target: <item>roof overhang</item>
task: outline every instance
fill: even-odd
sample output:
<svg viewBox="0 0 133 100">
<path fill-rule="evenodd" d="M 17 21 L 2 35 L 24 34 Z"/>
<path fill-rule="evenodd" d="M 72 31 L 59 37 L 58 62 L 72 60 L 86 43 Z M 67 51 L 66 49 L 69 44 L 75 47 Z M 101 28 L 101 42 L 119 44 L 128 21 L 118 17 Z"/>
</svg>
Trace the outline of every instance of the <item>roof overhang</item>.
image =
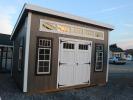
<svg viewBox="0 0 133 100">
<path fill-rule="evenodd" d="M 34 5 L 30 4 L 25 4 L 23 7 L 22 11 L 21 12 L 17 21 L 17 23 L 16 23 L 11 35 L 11 39 L 12 39 L 17 28 L 22 18 L 23 16 L 24 18 L 24 16 L 27 12 L 28 11 L 33 11 L 42 13 L 55 16 L 64 18 L 73 20 L 89 24 L 105 28 L 111 31 L 112 30 L 114 29 L 114 25 L 113 27 L 112 25 L 99 22 L 85 18 L 77 16 L 70 14 L 69 14 L 62 12 L 57 11 L 49 9 Z"/>
</svg>

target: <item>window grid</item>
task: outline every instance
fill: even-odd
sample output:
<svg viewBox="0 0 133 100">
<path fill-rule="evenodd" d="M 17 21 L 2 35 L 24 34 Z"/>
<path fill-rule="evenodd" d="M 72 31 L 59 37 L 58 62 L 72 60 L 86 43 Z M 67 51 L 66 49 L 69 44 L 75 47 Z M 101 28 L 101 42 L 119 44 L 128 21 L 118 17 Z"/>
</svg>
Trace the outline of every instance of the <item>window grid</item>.
<svg viewBox="0 0 133 100">
<path fill-rule="evenodd" d="M 103 45 L 96 45 L 96 58 L 95 71 L 102 71 L 103 69 Z"/>
<path fill-rule="evenodd" d="M 82 50 L 88 50 L 88 45 L 83 44 L 79 44 L 79 49 Z"/>
<path fill-rule="evenodd" d="M 51 40 L 45 39 L 39 39 L 39 41 L 38 46 L 39 44 L 38 51 L 38 57 L 37 64 L 38 62 L 37 67 L 37 74 L 50 74 L 50 69 L 51 55 Z"/>
<path fill-rule="evenodd" d="M 66 49 L 74 49 L 74 44 L 72 43 L 63 43 L 63 48 Z"/>
</svg>

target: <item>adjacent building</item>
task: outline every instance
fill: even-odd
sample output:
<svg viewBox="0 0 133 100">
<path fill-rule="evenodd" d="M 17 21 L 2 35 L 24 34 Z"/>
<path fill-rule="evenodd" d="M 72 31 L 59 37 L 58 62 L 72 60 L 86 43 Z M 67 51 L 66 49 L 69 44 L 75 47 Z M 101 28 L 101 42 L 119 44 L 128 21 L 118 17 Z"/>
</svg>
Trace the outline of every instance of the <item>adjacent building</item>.
<svg viewBox="0 0 133 100">
<path fill-rule="evenodd" d="M 125 51 L 125 59 L 129 61 L 132 61 L 133 59 L 133 49 L 128 49 L 126 50 Z"/>
<path fill-rule="evenodd" d="M 110 58 L 115 57 L 119 57 L 124 58 L 125 53 L 123 49 L 119 47 L 115 44 L 113 44 L 109 46 L 110 51 L 109 52 L 109 56 Z"/>
<path fill-rule="evenodd" d="M 11 72 L 13 56 L 12 57 L 13 51 L 13 43 L 14 42 L 10 41 L 10 35 L 0 33 L 0 72 L 3 72 L 1 73 L 6 72 Z"/>
<path fill-rule="evenodd" d="M 14 52 L 13 57 L 14 59 L 12 73 L 13 71 L 13 76 L 18 86 L 25 92 L 30 92 L 43 90 L 44 91 L 51 91 L 64 89 L 69 87 L 73 88 L 81 86 L 88 86 L 102 84 L 106 84 L 108 77 L 108 37 L 109 31 L 113 30 L 113 27 L 110 25 L 102 23 L 88 19 L 65 13 L 52 10 L 29 4 L 25 4 L 15 26 L 12 34 L 11 39 L 14 43 Z"/>
</svg>

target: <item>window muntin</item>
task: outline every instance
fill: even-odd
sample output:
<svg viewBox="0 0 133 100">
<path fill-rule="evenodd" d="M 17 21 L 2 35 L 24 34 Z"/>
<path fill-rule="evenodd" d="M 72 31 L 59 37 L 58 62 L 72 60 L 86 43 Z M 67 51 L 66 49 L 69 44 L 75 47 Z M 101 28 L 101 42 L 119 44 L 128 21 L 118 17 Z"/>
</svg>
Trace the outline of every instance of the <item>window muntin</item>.
<svg viewBox="0 0 133 100">
<path fill-rule="evenodd" d="M 102 71 L 103 69 L 103 45 L 101 44 L 96 44 L 96 48 L 95 53 L 96 53 L 95 60 L 95 71 Z"/>
<path fill-rule="evenodd" d="M 51 40 L 45 39 L 39 39 L 39 46 L 42 47 L 51 47 Z"/>
<path fill-rule="evenodd" d="M 38 39 L 39 43 L 38 41 L 38 53 L 37 68 L 37 74 L 50 74 L 50 70 L 51 56 L 51 40 L 47 39 Z"/>
<path fill-rule="evenodd" d="M 63 48 L 66 49 L 74 49 L 74 44 L 72 43 L 63 43 Z"/>
<path fill-rule="evenodd" d="M 88 45 L 86 44 L 79 44 L 79 50 L 88 50 Z"/>
</svg>

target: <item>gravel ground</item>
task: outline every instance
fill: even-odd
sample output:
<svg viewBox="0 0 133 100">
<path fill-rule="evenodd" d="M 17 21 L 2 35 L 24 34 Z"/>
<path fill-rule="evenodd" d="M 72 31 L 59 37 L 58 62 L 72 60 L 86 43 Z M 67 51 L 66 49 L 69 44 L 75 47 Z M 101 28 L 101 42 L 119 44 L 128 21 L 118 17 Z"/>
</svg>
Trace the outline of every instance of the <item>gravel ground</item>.
<svg viewBox="0 0 133 100">
<path fill-rule="evenodd" d="M 120 69 L 124 68 L 126 68 L 122 66 L 124 65 L 119 66 L 115 65 L 111 65 L 110 68 L 109 81 L 107 85 L 106 86 L 102 86 L 90 87 L 81 89 L 67 90 L 54 93 L 46 93 L 38 94 L 28 95 L 21 92 L 16 86 L 13 80 L 10 76 L 9 74 L 0 74 L 0 96 L 2 99 L 3 100 L 133 100 L 133 71 L 132 73 L 127 71 L 124 71 L 123 73 L 117 69 L 117 71 L 115 70 L 113 69 L 116 67 Z M 131 62 L 129 65 L 133 65 Z M 126 66 L 125 64 L 124 66 Z M 114 70 L 114 72 L 112 71 Z M 119 72 L 121 73 L 118 73 Z"/>
</svg>

